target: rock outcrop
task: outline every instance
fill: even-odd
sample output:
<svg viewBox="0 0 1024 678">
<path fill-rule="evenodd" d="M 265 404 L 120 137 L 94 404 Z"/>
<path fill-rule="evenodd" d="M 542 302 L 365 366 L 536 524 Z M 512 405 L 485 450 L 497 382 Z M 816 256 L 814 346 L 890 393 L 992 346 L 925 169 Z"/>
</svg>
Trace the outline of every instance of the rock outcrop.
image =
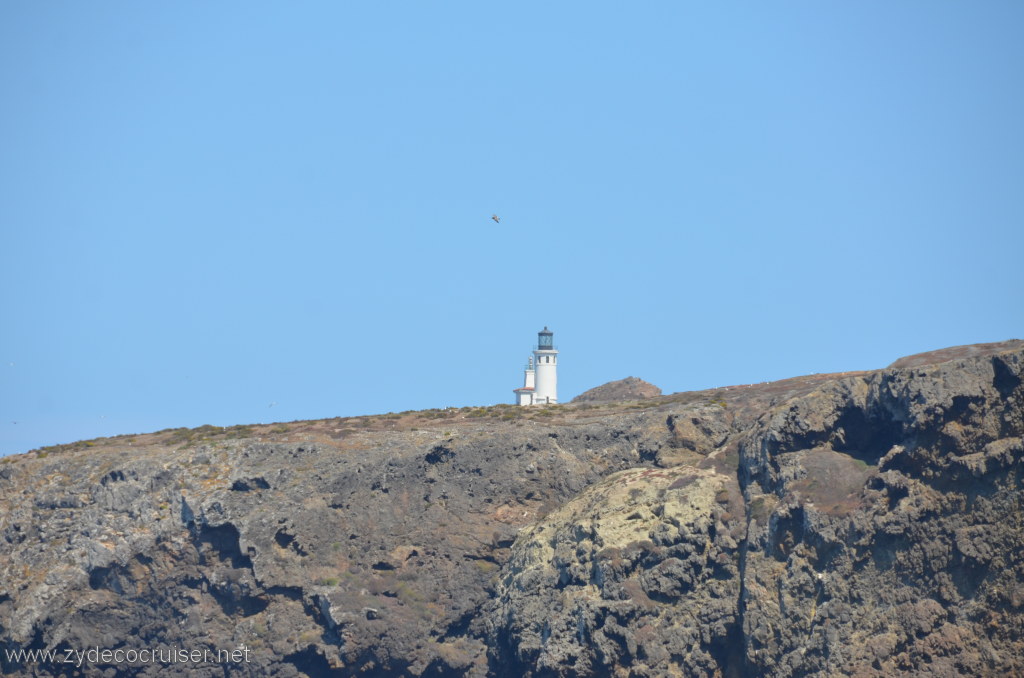
<svg viewBox="0 0 1024 678">
<path fill-rule="evenodd" d="M 986 356 L 1001 352 L 1024 349 L 1024 341 L 1015 339 L 1002 342 L 958 346 L 905 356 L 891 363 L 888 368 L 905 368 L 936 364 L 942 362 L 980 356 Z"/>
<path fill-rule="evenodd" d="M 11 675 L 540 676 L 763 676 L 1022 675 L 1024 662 L 1024 349 L 996 345 L 945 362 L 842 375 L 816 375 L 767 384 L 602 404 L 451 409 L 271 426 L 177 430 L 45 449 L 0 461 L 0 664 Z M 79 668 L 20 652 L 95 648 L 247 649 L 246 662 L 132 663 L 91 662 Z"/>
<path fill-rule="evenodd" d="M 638 378 L 630 376 L 623 379 L 607 383 L 589 390 L 573 398 L 571 402 L 578 403 L 608 402 L 652 398 L 662 395 L 661 389 L 656 386 Z"/>
<path fill-rule="evenodd" d="M 740 445 L 740 479 L 749 507 L 742 603 L 745 667 L 761 675 L 1013 675 L 1024 674 L 1024 564 L 1017 555 L 1024 552 L 1022 469 L 1024 421 L 1024 351 L 905 369 L 884 370 L 866 378 L 838 381 L 768 412 Z"/>
</svg>

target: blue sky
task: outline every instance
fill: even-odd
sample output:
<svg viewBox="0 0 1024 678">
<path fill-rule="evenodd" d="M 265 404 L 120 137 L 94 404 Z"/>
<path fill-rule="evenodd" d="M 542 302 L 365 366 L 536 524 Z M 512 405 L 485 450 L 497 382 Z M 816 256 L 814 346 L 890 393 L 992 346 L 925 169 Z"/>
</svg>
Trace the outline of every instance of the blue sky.
<svg viewBox="0 0 1024 678">
<path fill-rule="evenodd" d="M 1024 3 L 927 1 L 892 3 L 508 3 L 7 2 L 0 11 L 0 455 L 96 436 L 207 424 L 226 425 L 509 402 L 539 328 L 550 326 L 561 351 L 559 394 L 563 400 L 609 380 L 638 375 L 671 392 L 825 372 L 882 367 L 902 355 L 954 345 L 1024 337 Z"/>
</svg>

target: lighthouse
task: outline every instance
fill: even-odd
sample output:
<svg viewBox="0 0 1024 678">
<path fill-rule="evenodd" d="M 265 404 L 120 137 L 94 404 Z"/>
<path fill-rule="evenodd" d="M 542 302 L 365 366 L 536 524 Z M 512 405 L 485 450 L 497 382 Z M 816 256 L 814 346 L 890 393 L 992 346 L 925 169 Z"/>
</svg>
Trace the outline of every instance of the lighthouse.
<svg viewBox="0 0 1024 678">
<path fill-rule="evenodd" d="M 514 390 L 517 405 L 545 404 L 557 404 L 557 360 L 558 352 L 553 343 L 553 334 L 546 326 L 538 334 L 538 341 L 532 356 L 529 360 L 525 369 L 523 386 Z"/>
</svg>

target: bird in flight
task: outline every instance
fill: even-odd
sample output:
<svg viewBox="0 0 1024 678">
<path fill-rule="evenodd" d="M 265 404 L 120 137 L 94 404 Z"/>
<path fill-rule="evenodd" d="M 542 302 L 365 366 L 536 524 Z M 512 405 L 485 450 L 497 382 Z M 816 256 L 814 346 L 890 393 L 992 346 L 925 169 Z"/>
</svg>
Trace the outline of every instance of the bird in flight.
<svg viewBox="0 0 1024 678">
<path fill-rule="evenodd" d="M 500 218 L 495 214 L 491 217 L 496 223 L 500 223 Z"/>
</svg>

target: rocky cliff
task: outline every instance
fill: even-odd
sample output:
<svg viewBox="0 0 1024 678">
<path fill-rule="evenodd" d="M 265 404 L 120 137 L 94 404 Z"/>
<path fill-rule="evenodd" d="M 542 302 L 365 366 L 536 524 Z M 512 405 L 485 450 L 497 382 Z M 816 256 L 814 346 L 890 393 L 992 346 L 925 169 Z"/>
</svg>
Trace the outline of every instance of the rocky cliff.
<svg viewBox="0 0 1024 678">
<path fill-rule="evenodd" d="M 452 409 L 264 426 L 179 430 L 85 442 L 3 459 L 0 468 L 0 664 L 11 675 L 744 676 L 1023 675 L 1024 653 L 1024 343 L 976 347 L 874 372 L 808 376 L 772 383 L 611 403 Z M 245 649 L 247 661 L 61 663 L 76 650 Z M 48 659 L 22 652 L 53 649 Z"/>
</svg>

